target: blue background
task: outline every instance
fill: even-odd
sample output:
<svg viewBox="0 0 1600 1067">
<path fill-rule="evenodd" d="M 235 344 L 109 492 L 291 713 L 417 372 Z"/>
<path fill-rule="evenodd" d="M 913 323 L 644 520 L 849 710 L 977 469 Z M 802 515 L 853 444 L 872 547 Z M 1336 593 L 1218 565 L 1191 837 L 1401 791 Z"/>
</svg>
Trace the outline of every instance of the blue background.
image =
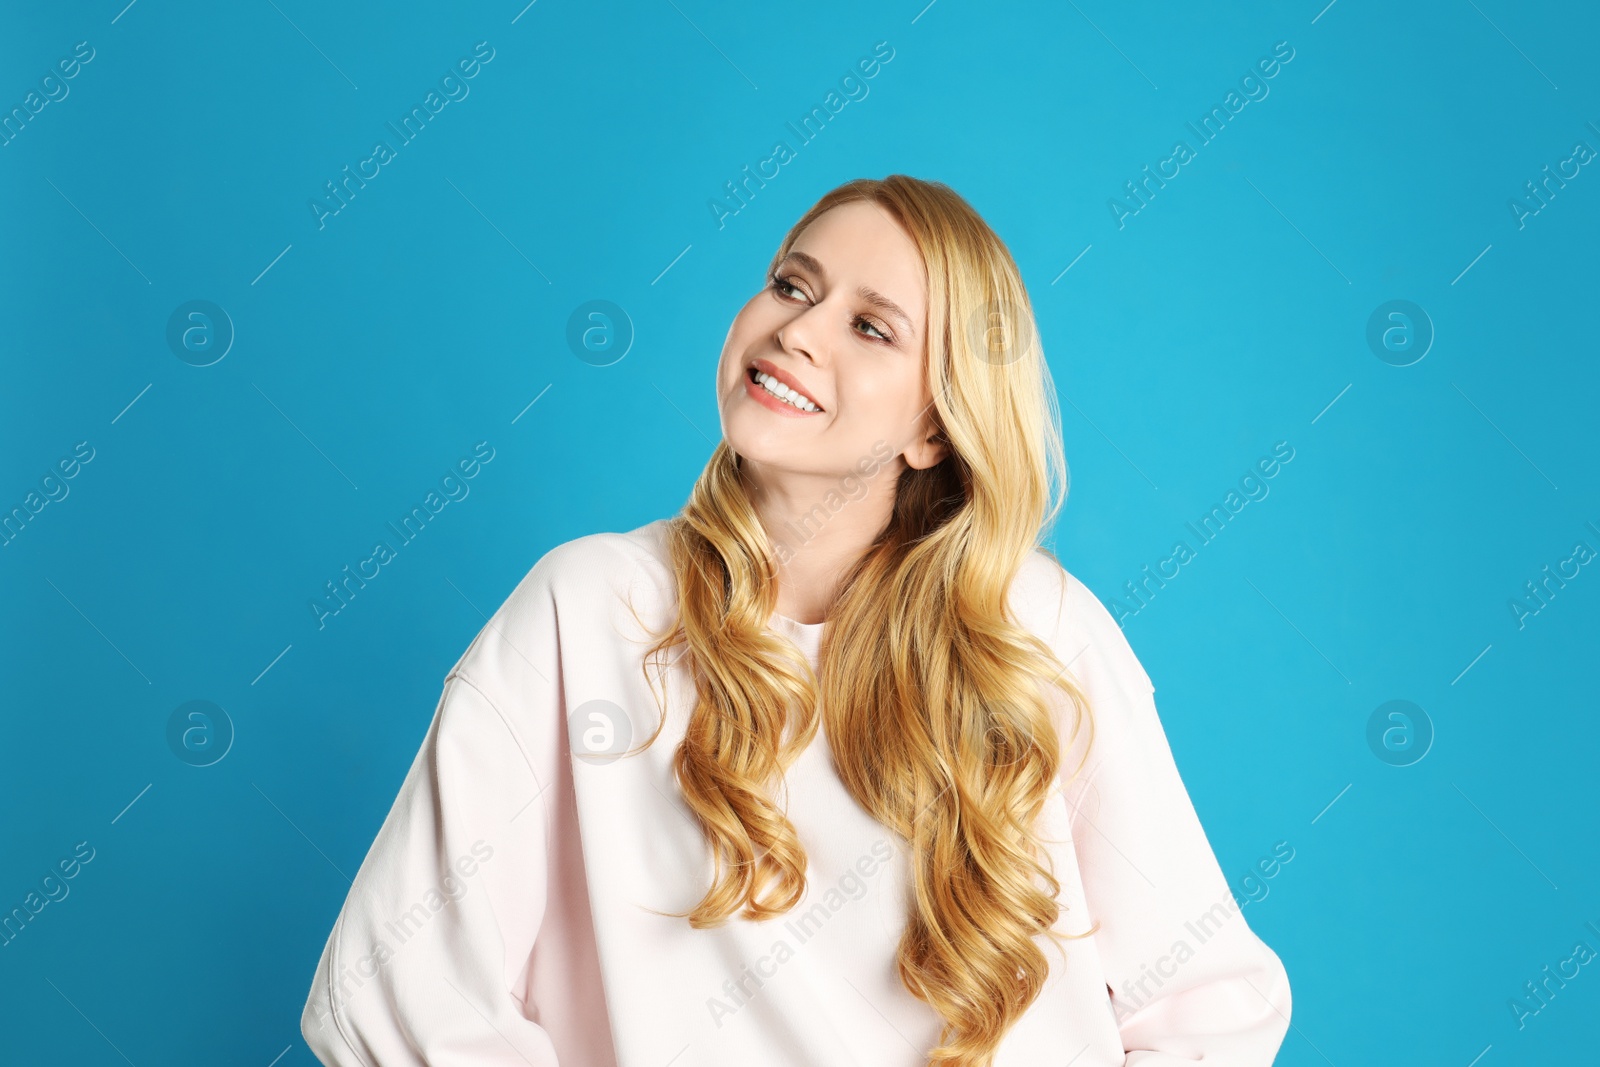
<svg viewBox="0 0 1600 1067">
<path fill-rule="evenodd" d="M 677 511 L 718 436 L 712 372 L 727 328 L 791 221 L 839 181 L 902 172 L 951 183 L 1007 240 L 1028 282 L 1061 402 L 1073 486 L 1052 547 L 1109 606 L 1183 538 L 1197 554 L 1126 623 L 1210 840 L 1234 885 L 1281 840 L 1295 852 L 1244 914 L 1287 964 L 1296 1005 L 1279 1064 L 1576 1063 L 1600 1038 L 1600 967 L 1587 966 L 1519 1029 L 1508 1002 L 1582 941 L 1599 950 L 1600 870 L 1595 843 L 1597 567 L 1585 566 L 1521 625 L 1509 602 L 1582 543 L 1599 550 L 1594 333 L 1600 167 L 1591 162 L 1521 225 L 1509 203 L 1582 141 L 1600 150 L 1595 15 L 1548 2 L 1117 4 L 726 4 L 700 0 L 319 6 L 298 0 L 8 5 L 0 38 L 0 109 L 15 108 L 83 40 L 95 55 L 0 151 L 1 511 L 16 508 L 81 440 L 94 455 L 0 552 L 4 707 L 0 746 L 0 910 L 14 908 L 82 840 L 95 856 L 0 955 L 5 1062 L 311 1065 L 297 1021 L 333 918 L 427 728 L 445 672 L 541 553 L 586 532 L 627 530 Z M 320 630 L 308 605 L 483 440 L 495 451 L 457 499 Z M 339 211 L 320 220 L 310 204 L 484 40 L 494 58 Z M 167 741 L 173 710 L 193 699 L 220 705 L 235 736 L 220 762 L 188 765 Z M 224 359 L 200 368 L 167 342 L 168 319 L 194 299 L 219 305 L 236 335 Z M 1369 718 L 1387 700 L 1413 701 L 1432 728 L 1431 747 L 1409 767 L 1367 737 Z M 597 298 L 620 306 L 628 353 L 605 367 L 567 343 L 573 310 Z M 895 54 L 809 145 L 787 130 L 882 40 Z M 1295 455 L 1208 545 L 1187 530 L 1282 440 Z M 1188 130 L 1282 40 L 1295 54 L 1209 145 Z M 1411 364 L 1367 340 L 1369 318 L 1389 300 L 1413 301 L 1429 350 Z M 1119 227 L 1108 202 L 1182 138 L 1196 156 Z M 720 225 L 710 203 L 782 138 L 797 155 Z"/>
</svg>

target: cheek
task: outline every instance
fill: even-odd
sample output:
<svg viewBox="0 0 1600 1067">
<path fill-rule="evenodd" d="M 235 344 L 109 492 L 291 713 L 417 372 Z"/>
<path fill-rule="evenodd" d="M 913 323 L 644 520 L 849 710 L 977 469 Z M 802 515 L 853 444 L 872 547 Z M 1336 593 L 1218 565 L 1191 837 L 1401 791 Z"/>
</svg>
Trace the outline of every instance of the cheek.
<svg viewBox="0 0 1600 1067">
<path fill-rule="evenodd" d="M 853 369 L 849 381 L 841 382 L 841 387 L 854 402 L 855 407 L 866 412 L 876 421 L 903 423 L 909 421 L 921 407 L 917 397 L 923 397 L 923 384 L 920 375 L 907 364 L 880 362 Z"/>
<path fill-rule="evenodd" d="M 716 379 L 719 392 L 726 392 L 731 384 L 742 361 L 741 356 L 744 350 L 742 346 L 736 324 L 725 340 L 716 368 Z"/>
<path fill-rule="evenodd" d="M 758 318 L 751 313 L 750 305 L 746 305 L 734 318 L 724 339 L 718 366 L 719 380 L 725 380 L 725 375 L 731 373 L 731 369 L 742 364 L 743 358 L 750 350 L 759 330 Z"/>
</svg>

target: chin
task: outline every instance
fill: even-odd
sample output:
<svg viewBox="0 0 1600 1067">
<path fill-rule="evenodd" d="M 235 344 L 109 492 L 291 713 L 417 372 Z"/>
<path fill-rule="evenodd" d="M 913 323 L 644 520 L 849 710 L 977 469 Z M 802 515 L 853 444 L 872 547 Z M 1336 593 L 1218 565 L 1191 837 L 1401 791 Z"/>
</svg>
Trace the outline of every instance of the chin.
<svg viewBox="0 0 1600 1067">
<path fill-rule="evenodd" d="M 737 418 L 724 427 L 724 437 L 729 447 L 740 457 L 759 463 L 779 467 L 786 467 L 799 457 L 800 450 L 792 440 L 785 439 L 769 427 L 753 433 L 748 427 L 740 426 Z"/>
</svg>

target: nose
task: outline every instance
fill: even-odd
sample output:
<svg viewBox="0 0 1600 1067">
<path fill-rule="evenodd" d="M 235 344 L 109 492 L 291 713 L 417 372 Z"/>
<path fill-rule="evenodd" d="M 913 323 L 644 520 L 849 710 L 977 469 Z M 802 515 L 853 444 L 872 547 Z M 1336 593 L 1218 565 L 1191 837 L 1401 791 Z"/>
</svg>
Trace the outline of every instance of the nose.
<svg viewBox="0 0 1600 1067">
<path fill-rule="evenodd" d="M 820 304 L 801 309 L 775 331 L 774 337 L 781 350 L 802 358 L 816 366 L 825 360 L 825 352 L 819 340 L 822 328 Z"/>
</svg>

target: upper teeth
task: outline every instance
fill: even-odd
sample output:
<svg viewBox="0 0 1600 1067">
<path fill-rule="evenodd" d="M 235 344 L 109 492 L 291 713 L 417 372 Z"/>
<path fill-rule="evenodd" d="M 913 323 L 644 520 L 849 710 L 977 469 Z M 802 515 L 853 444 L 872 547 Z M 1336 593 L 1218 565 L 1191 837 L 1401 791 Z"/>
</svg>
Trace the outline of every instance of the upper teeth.
<svg viewBox="0 0 1600 1067">
<path fill-rule="evenodd" d="M 820 411 L 821 409 L 805 398 L 801 394 L 785 385 L 772 376 L 763 372 L 757 371 L 754 379 L 770 393 L 782 400 L 802 410 L 811 411 Z"/>
</svg>

